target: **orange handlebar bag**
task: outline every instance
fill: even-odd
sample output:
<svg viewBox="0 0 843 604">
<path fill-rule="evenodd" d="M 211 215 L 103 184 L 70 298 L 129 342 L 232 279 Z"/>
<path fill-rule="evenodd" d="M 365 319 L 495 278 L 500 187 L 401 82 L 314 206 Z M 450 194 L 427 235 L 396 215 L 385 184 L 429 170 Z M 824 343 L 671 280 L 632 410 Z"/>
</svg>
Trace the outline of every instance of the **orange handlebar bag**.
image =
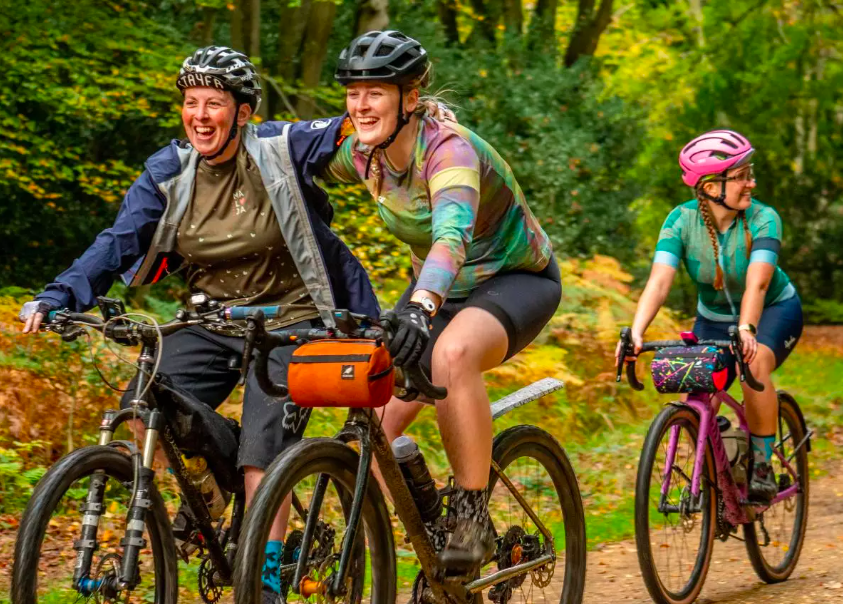
<svg viewBox="0 0 843 604">
<path fill-rule="evenodd" d="M 288 388 L 292 401 L 303 407 L 353 407 L 371 408 L 384 406 L 392 396 L 395 378 L 391 357 L 382 342 L 373 340 L 323 340 L 303 344 L 295 350 L 288 371 Z"/>
</svg>

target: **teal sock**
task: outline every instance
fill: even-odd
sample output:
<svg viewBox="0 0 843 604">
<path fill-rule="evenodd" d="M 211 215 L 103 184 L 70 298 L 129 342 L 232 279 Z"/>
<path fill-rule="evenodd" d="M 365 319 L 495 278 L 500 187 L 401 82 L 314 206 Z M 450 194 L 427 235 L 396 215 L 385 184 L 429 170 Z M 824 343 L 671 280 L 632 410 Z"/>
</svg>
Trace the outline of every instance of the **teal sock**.
<svg viewBox="0 0 843 604">
<path fill-rule="evenodd" d="M 267 542 L 265 550 L 265 560 L 262 572 L 262 581 L 264 586 L 270 589 L 277 594 L 280 594 L 280 569 L 283 550 L 283 541 L 277 540 L 271 540 Z"/>
<path fill-rule="evenodd" d="M 751 434 L 751 448 L 752 450 L 754 463 L 769 463 L 772 457 L 776 436 L 775 434 L 767 436 L 761 435 Z"/>
</svg>

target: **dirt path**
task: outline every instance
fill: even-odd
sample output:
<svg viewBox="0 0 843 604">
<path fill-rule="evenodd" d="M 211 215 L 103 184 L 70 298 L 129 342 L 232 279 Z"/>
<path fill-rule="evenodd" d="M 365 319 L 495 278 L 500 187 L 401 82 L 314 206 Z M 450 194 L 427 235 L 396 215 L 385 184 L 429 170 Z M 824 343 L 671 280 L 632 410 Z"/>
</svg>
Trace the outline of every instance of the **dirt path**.
<svg viewBox="0 0 843 604">
<path fill-rule="evenodd" d="M 715 541 L 712 566 L 698 603 L 756 603 L 843 602 L 843 462 L 832 466 L 828 475 L 812 480 L 807 537 L 797 568 L 789 581 L 775 585 L 768 585 L 759 581 L 749 562 L 743 543 L 733 540 L 724 543 Z M 634 541 L 609 544 L 599 551 L 589 551 L 585 604 L 598 604 L 620 602 L 651 602 L 639 571 Z"/>
</svg>

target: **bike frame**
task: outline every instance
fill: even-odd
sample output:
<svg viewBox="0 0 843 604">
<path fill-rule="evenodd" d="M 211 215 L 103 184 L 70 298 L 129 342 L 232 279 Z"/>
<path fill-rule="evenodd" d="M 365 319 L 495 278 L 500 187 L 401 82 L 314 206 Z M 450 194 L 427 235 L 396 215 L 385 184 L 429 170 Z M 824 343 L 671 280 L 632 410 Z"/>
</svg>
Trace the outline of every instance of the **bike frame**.
<svg viewBox="0 0 843 604">
<path fill-rule="evenodd" d="M 160 443 L 186 502 L 195 518 L 209 556 L 218 574 L 219 585 L 231 585 L 233 564 L 245 509 L 245 494 L 242 490 L 235 495 L 231 526 L 223 536 L 218 536 L 201 493 L 188 478 L 180 450 L 162 413 L 155 408 L 156 395 L 163 395 L 155 382 L 149 383 L 157 350 L 157 342 L 144 341 L 138 360 L 137 381 L 131 408 L 105 412 L 100 428 L 99 445 L 125 448 L 132 457 L 137 476 L 127 517 L 127 527 L 122 544 L 124 548 L 117 590 L 132 589 L 137 585 L 137 564 L 140 551 L 147 544 L 143 538 L 146 511 L 149 506 L 149 490 L 155 478 L 153 467 L 155 447 Z M 95 473 L 91 481 L 85 505 L 81 540 L 77 542 L 77 558 L 74 570 L 74 584 L 83 595 L 94 593 L 101 586 L 89 579 L 94 552 L 97 548 L 96 535 L 104 495 L 105 479 Z M 142 452 L 131 441 L 113 441 L 113 435 L 120 425 L 132 419 L 141 419 L 146 429 Z M 154 402 L 151 409 L 148 398 Z"/>
<path fill-rule="evenodd" d="M 472 594 L 556 560 L 552 535 L 500 468 L 492 461 L 492 470 L 510 491 L 546 539 L 546 551 L 536 559 L 510 567 L 466 584 L 441 580 L 439 563 L 419 512 L 378 418 L 372 409 L 350 409 L 347 421 L 336 438 L 345 443 L 356 441 L 360 442 L 360 460 L 352 503 L 342 544 L 339 565 L 331 585 L 319 586 L 335 597 L 344 595 L 346 589 L 345 578 L 348 571 L 353 545 L 358 533 L 364 497 L 369 482 L 372 455 L 376 459 L 388 490 L 392 497 L 397 515 L 407 531 L 407 536 L 419 560 L 422 571 L 437 601 L 448 602 L 448 592 L 463 602 Z M 318 511 L 328 485 L 327 477 L 320 475 L 313 492 L 300 548 L 302 552 L 310 551 L 319 516 Z M 291 587 L 293 593 L 300 593 L 307 566 L 307 556 L 301 556 L 296 564 L 282 568 L 282 572 L 295 565 L 295 572 Z"/>
<path fill-rule="evenodd" d="M 740 429 L 746 433 L 748 438 L 750 434 L 743 405 L 723 390 L 713 394 L 690 394 L 686 402 L 678 402 L 673 404 L 687 407 L 693 410 L 699 418 L 699 431 L 696 444 L 696 456 L 691 481 L 691 492 L 695 501 L 700 501 L 703 466 L 706 442 L 711 443 L 717 479 L 716 488 L 723 499 L 725 506 L 725 519 L 734 526 L 753 521 L 755 514 L 760 514 L 773 505 L 797 495 L 801 490 L 797 474 L 790 462 L 796 451 L 807 443 L 812 433 L 807 432 L 801 443 L 797 444 L 788 459 L 781 451 L 785 438 L 774 447 L 774 453 L 793 480 L 793 485 L 781 492 L 767 505 L 747 507 L 745 503 L 747 498 L 748 484 L 738 486 L 734 481 L 731 470 L 731 465 L 717 423 L 717 414 L 723 402 L 733 409 L 738 419 Z M 671 427 L 664 475 L 662 480 L 660 509 L 665 507 L 664 501 L 668 493 L 679 440 L 680 426 L 675 425 Z"/>
</svg>

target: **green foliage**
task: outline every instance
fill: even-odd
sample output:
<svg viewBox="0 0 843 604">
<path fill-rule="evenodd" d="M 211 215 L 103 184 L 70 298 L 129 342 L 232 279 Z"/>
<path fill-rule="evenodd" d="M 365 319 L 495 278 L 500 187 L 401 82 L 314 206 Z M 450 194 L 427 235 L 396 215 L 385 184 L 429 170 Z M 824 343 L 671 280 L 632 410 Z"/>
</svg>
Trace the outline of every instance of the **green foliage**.
<svg viewBox="0 0 843 604">
<path fill-rule="evenodd" d="M 0 35 L 11 42 L 4 52 L 4 66 L 0 73 L 0 190 L 0 231 L 5 245 L 0 270 L 0 283 L 35 286 L 51 279 L 113 219 L 122 195 L 141 170 L 145 158 L 179 132 L 178 96 L 173 84 L 180 58 L 187 52 L 169 28 L 154 24 L 146 15 L 150 7 L 140 2 L 109 3 L 86 0 L 67 4 L 37 0 L 0 11 Z"/>
<path fill-rule="evenodd" d="M 46 472 L 47 468 L 32 460 L 38 458 L 37 453 L 46 443 L 39 441 L 31 441 L 26 443 L 20 442 L 14 442 L 8 447 L 0 447 L 0 514 L 16 513 L 21 511 L 28 501 L 36 484 Z"/>
<path fill-rule="evenodd" d="M 843 82 L 843 69 L 837 57 L 843 40 L 843 32 L 836 10 L 822 3 L 781 0 L 760 3 L 718 1 L 704 3 L 699 22 L 694 19 L 685 4 L 634 5 L 603 39 L 601 55 L 609 91 L 647 108 L 646 129 L 635 173 L 645 192 L 636 202 L 644 259 L 650 259 L 659 224 L 672 207 L 692 197 L 690 191 L 682 185 L 676 159 L 681 145 L 702 132 L 719 127 L 734 128 L 750 138 L 757 150 L 754 160 L 758 180 L 755 196 L 776 208 L 783 218 L 785 239 L 780 261 L 806 300 L 840 297 L 843 284 L 843 256 L 838 242 L 843 234 L 843 176 L 840 159 L 843 155 L 843 139 L 840 128 L 839 91 Z"/>
</svg>

